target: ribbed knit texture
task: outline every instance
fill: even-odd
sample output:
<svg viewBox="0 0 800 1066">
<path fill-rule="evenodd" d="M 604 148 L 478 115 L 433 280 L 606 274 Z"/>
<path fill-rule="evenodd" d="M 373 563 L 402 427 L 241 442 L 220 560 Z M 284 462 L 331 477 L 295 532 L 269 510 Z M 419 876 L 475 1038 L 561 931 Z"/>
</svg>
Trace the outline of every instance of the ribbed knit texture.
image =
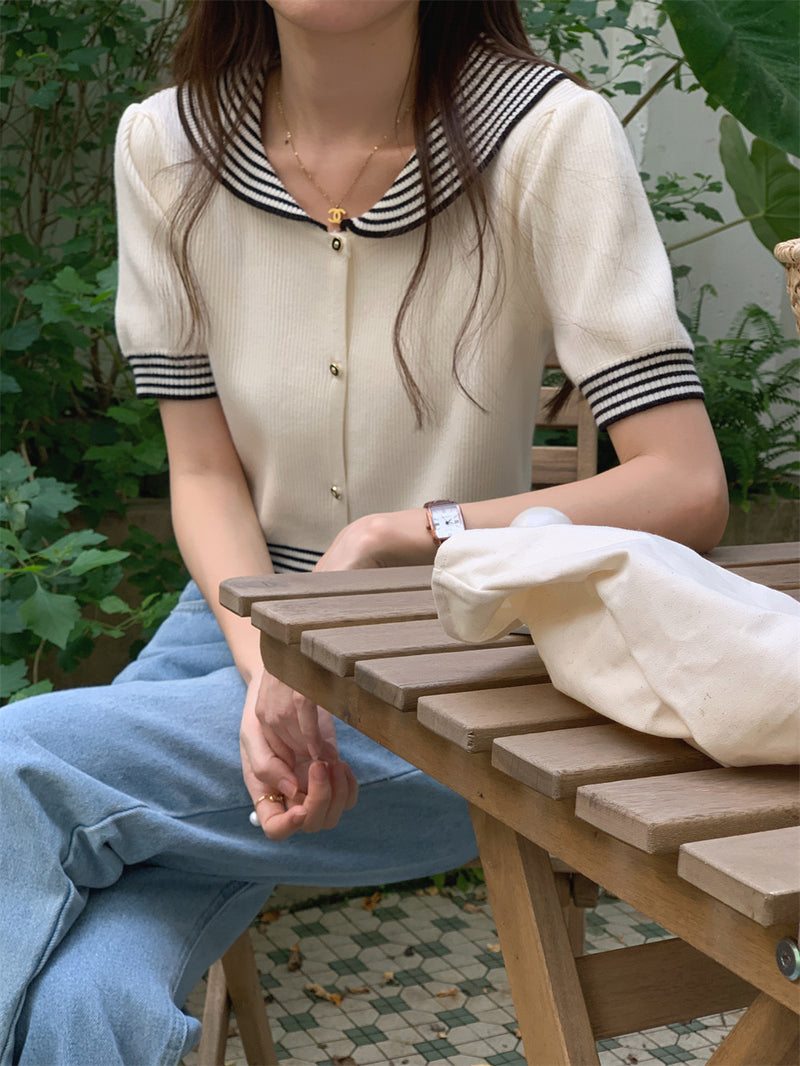
<svg viewBox="0 0 800 1066">
<path fill-rule="evenodd" d="M 473 405 L 454 384 L 451 367 L 454 342 L 472 296 L 477 266 L 466 199 L 450 183 L 434 222 L 434 238 L 425 286 L 415 299 L 404 339 L 407 361 L 436 416 L 420 431 L 394 363 L 392 324 L 420 249 L 419 187 L 409 180 L 412 162 L 401 173 L 404 207 L 398 208 L 397 181 L 381 202 L 335 238 L 293 204 L 250 134 L 236 165 L 250 165 L 249 190 L 219 187 L 193 235 L 193 262 L 209 312 L 209 336 L 194 336 L 190 353 L 182 352 L 179 310 L 183 296 L 165 248 L 165 213 L 190 174 L 191 146 L 179 114 L 176 90 L 166 90 L 127 110 L 119 128 L 116 162 L 120 241 L 119 338 L 143 395 L 193 398 L 218 394 L 250 484 L 262 527 L 281 568 L 306 568 L 346 523 L 363 514 L 419 506 L 430 498 L 452 498 L 463 502 L 523 492 L 529 488 L 531 443 L 544 358 L 554 346 L 569 377 L 585 389 L 601 425 L 669 400 L 703 396 L 692 363 L 690 342 L 676 315 L 668 263 L 620 125 L 603 98 L 537 67 L 493 59 L 476 67 L 472 98 L 465 96 L 475 138 L 482 121 L 492 129 L 481 142 L 488 196 L 493 205 L 504 271 L 497 301 L 490 301 L 498 265 L 491 255 L 481 307 L 463 363 L 465 385 L 488 413 Z"/>
</svg>

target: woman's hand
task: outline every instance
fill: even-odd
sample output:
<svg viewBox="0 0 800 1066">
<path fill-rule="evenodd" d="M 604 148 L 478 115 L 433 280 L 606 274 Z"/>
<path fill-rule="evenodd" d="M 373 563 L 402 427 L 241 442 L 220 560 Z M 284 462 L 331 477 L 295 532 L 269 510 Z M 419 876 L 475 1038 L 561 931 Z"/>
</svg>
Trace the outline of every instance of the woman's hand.
<svg viewBox="0 0 800 1066">
<path fill-rule="evenodd" d="M 333 720 L 329 714 L 263 670 L 248 686 L 240 733 L 240 741 L 244 779 L 265 834 L 271 839 L 284 840 L 298 830 L 308 833 L 335 826 L 344 812 L 356 803 L 358 786 L 350 767 L 339 759 Z M 286 801 L 264 799 L 260 796 L 281 793 Z"/>
<path fill-rule="evenodd" d="M 426 526 L 425 512 L 422 507 L 402 511 L 370 514 L 356 520 L 342 529 L 316 565 L 314 570 L 350 570 L 433 563 L 435 544 Z"/>
</svg>

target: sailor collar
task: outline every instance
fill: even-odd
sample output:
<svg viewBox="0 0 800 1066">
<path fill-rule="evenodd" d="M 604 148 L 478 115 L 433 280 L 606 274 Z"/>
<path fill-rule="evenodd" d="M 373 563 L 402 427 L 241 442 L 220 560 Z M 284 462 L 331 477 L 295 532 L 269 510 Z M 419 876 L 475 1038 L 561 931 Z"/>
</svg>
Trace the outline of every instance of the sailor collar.
<svg viewBox="0 0 800 1066">
<path fill-rule="evenodd" d="M 562 71 L 535 61 L 518 60 L 497 54 L 479 45 L 473 48 L 458 79 L 456 93 L 465 116 L 467 134 L 481 171 L 490 163 L 513 128 L 554 85 L 568 76 Z M 267 159 L 261 139 L 261 104 L 264 88 L 263 75 L 245 108 L 241 122 L 234 132 L 223 160 L 220 182 L 235 196 L 258 209 L 325 227 L 309 217 L 288 193 Z M 381 200 L 362 216 L 343 220 L 343 228 L 364 237 L 385 237 L 407 232 L 425 223 L 425 202 L 418 156 L 414 153 Z M 431 156 L 433 214 L 439 213 L 464 191 L 455 163 L 450 155 L 439 116 L 435 117 L 427 127 Z M 184 130 L 196 149 L 201 150 L 199 107 L 194 91 L 188 85 L 178 92 L 179 113 Z M 242 105 L 242 81 L 235 76 L 225 75 L 220 86 L 221 114 L 230 127 Z"/>
</svg>

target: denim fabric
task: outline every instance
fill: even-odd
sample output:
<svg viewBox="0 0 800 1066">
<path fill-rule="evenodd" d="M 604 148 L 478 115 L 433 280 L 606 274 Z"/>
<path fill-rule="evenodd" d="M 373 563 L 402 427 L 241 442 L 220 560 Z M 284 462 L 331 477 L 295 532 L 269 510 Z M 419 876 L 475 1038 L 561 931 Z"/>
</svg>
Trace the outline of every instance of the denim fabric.
<svg viewBox="0 0 800 1066">
<path fill-rule="evenodd" d="M 0 808 L 3 862 L 0 874 L 0 1062 L 54 1066 L 144 1066 L 175 1064 L 197 1042 L 199 1025 L 181 1011 L 187 995 L 207 967 L 248 925 L 277 882 L 340 886 L 399 880 L 453 867 L 473 856 L 476 849 L 466 806 L 460 798 L 342 723 L 337 723 L 340 748 L 361 783 L 359 801 L 334 830 L 271 842 L 247 820 L 252 806 L 239 774 L 238 724 L 245 690 L 215 621 L 195 586 L 189 585 L 176 608 L 141 655 L 108 687 L 69 690 L 25 700 L 0 710 Z"/>
</svg>

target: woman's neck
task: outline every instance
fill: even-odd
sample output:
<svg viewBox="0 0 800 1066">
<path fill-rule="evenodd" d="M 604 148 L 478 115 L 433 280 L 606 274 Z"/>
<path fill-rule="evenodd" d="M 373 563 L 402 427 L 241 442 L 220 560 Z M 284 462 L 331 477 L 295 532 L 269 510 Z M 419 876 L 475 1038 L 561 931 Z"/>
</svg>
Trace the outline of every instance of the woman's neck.
<svg viewBox="0 0 800 1066">
<path fill-rule="evenodd" d="M 396 144 L 397 134 L 408 134 L 411 127 L 409 109 L 412 102 L 413 82 L 411 74 L 416 42 L 416 5 L 412 3 L 386 4 L 384 14 L 368 21 L 367 25 L 321 25 L 312 18 L 290 20 L 275 11 L 281 54 L 280 92 L 287 123 L 291 129 L 320 146 L 329 145 L 366 147 L 388 137 Z M 335 0 L 331 8 L 340 6 Z"/>
</svg>

